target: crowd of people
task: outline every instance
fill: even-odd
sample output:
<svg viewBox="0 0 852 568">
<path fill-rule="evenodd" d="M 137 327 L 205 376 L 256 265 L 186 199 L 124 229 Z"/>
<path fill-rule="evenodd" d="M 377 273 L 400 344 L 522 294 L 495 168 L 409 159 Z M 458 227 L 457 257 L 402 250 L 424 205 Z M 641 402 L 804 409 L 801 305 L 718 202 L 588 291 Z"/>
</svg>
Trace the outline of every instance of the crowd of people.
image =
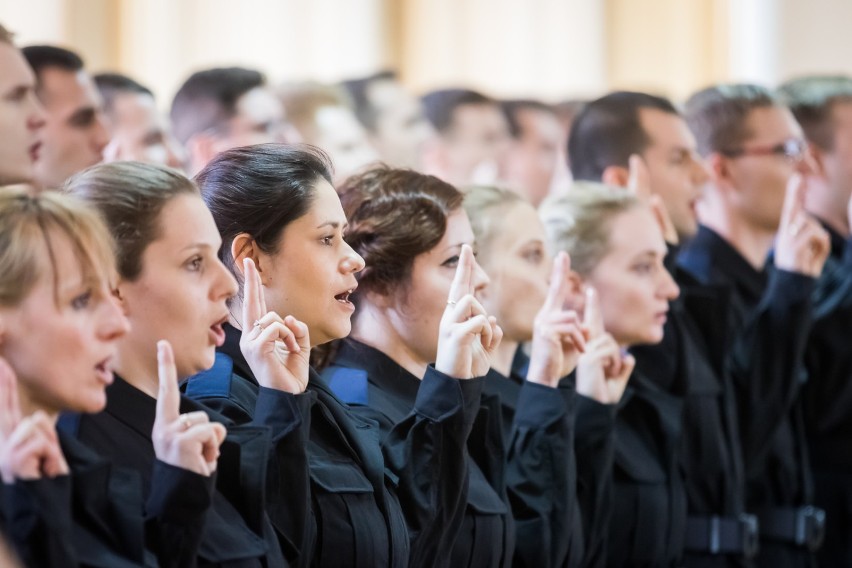
<svg viewBox="0 0 852 568">
<path fill-rule="evenodd" d="M 201 70 L 183 82 L 164 117 L 150 89 L 119 72 L 90 75 L 77 53 L 51 45 L 16 47 L 12 34 L 0 25 L 0 483 L 0 562 L 3 566 L 440 567 L 852 567 L 852 351 L 846 343 L 852 320 L 852 77 L 808 75 L 773 89 L 747 83 L 705 87 L 680 105 L 653 94 L 619 91 L 583 102 L 502 101 L 466 88 L 445 89 L 414 97 L 391 71 L 339 83 L 270 85 L 257 70 L 236 67 Z"/>
</svg>

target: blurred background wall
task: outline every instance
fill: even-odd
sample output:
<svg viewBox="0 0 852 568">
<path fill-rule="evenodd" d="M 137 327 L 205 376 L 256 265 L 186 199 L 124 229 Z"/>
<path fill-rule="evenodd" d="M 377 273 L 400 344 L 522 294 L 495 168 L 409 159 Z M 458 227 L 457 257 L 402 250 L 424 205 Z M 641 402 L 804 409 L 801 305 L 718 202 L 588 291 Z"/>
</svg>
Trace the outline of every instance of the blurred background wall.
<svg viewBox="0 0 852 568">
<path fill-rule="evenodd" d="M 614 88 L 635 88 L 659 93 L 678 99 L 710 83 L 729 80 L 762 82 L 771 86 L 791 76 L 808 72 L 852 72 L 851 0 L 0 0 L 0 22 L 17 33 L 18 44 L 53 43 L 70 47 L 83 55 L 91 72 L 113 70 L 127 73 L 154 89 L 165 107 L 179 84 L 194 70 L 211 66 L 240 65 L 262 69 L 273 82 L 306 79 L 334 81 L 393 67 L 416 93 L 442 86 L 467 85 L 500 97 L 532 96 L 550 101 L 593 96 Z"/>
</svg>

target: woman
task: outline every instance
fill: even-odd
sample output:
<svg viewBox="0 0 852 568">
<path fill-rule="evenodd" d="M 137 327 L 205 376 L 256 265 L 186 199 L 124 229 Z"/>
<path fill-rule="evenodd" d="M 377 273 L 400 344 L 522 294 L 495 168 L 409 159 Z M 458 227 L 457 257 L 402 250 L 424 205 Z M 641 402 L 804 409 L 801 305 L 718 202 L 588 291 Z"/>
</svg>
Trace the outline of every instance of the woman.
<svg viewBox="0 0 852 568">
<path fill-rule="evenodd" d="M 307 364 L 309 349 L 348 335 L 354 307 L 350 299 L 358 284 L 354 275 L 365 267 L 362 258 L 342 239 L 347 221 L 333 186 L 329 160 L 318 148 L 269 144 L 229 150 L 216 157 L 196 178 L 223 238 L 221 257 L 242 282 L 243 294 L 233 301 L 231 325 L 225 326 L 226 338 L 214 370 L 190 379 L 185 392 L 219 408 L 237 422 L 249 422 L 265 411 L 257 398 L 272 389 L 286 396 L 287 385 L 269 379 L 269 372 L 280 370 L 307 392 L 298 397 L 303 440 L 282 440 L 274 449 L 279 494 L 269 497 L 275 506 L 275 524 L 296 564 L 326 566 L 397 566 L 446 564 L 444 557 L 460 520 L 466 491 L 463 448 L 479 403 L 483 379 L 500 336 L 498 327 L 485 316 L 469 320 L 448 309 L 443 318 L 442 357 L 427 372 L 414 409 L 388 434 L 400 442 L 384 453 L 374 423 L 357 417 Z M 280 364 L 264 368 L 251 362 L 248 339 L 267 333 L 288 345 L 275 350 Z M 355 397 L 366 395 L 362 378 L 348 376 L 341 387 Z M 468 284 L 459 286 L 452 300 L 466 306 L 472 299 Z M 263 316 L 267 309 L 286 318 Z M 294 330 L 295 322 L 304 322 L 305 330 Z"/>
<path fill-rule="evenodd" d="M 138 477 L 113 466 L 90 449 L 54 429 L 60 412 L 97 413 L 106 405 L 105 389 L 113 380 L 112 370 L 119 342 L 128 331 L 127 323 L 112 295 L 113 253 L 109 234 L 97 215 L 72 198 L 50 193 L 35 197 L 15 190 L 1 190 L 0 199 L 0 445 L 3 503 L 0 519 L 26 565 L 103 566 L 181 565 L 194 556 L 199 530 L 208 507 L 211 484 L 208 461 L 215 463 L 222 426 L 199 426 L 191 433 L 174 428 L 180 423 L 174 408 L 165 405 L 157 415 L 160 431 L 155 470 L 156 488 L 145 504 Z M 163 346 L 162 368 L 168 370 L 168 345 Z M 174 381 L 163 385 L 176 397 L 178 388 Z"/>
<path fill-rule="evenodd" d="M 670 301 L 677 297 L 679 290 L 663 264 L 666 246 L 654 215 L 629 192 L 597 184 L 577 183 L 568 195 L 552 202 L 544 209 L 543 220 L 552 248 L 570 253 L 572 260 L 573 303 L 584 304 L 584 286 L 593 286 L 599 300 L 600 316 L 590 316 L 615 339 L 621 350 L 636 345 L 661 342 Z M 621 406 L 616 421 L 616 444 L 613 506 L 608 539 L 604 546 L 607 566 L 676 566 L 682 554 L 686 506 L 677 450 L 680 434 L 681 400 L 665 392 L 639 372 L 631 378 L 632 393 Z M 596 310 L 595 305 L 586 303 L 585 310 Z"/>
<path fill-rule="evenodd" d="M 173 405 L 170 426 L 191 433 L 213 420 L 227 423 L 226 419 L 159 385 L 156 353 L 163 338 L 173 346 L 174 371 L 168 384 L 170 389 L 178 380 L 213 366 L 216 346 L 224 340 L 222 325 L 228 318 L 226 302 L 236 290 L 235 282 L 216 255 L 221 239 L 195 185 L 181 174 L 164 167 L 130 162 L 98 165 L 75 176 L 66 185 L 65 190 L 84 199 L 100 212 L 115 240 L 118 276 L 114 292 L 132 328 L 119 342 L 113 365 L 116 380 L 108 387 L 106 409 L 99 414 L 69 417 L 62 427 L 115 463 L 140 473 L 146 494 L 156 489 L 151 473 L 161 431 L 158 409 L 166 403 Z M 229 425 L 226 441 L 222 442 L 220 460 L 211 455 L 205 464 L 198 464 L 202 472 L 218 471 L 210 509 L 204 524 L 196 560 L 199 565 L 236 566 L 284 565 L 280 547 L 265 512 L 264 477 L 269 431 L 264 427 L 237 428 Z"/>
<path fill-rule="evenodd" d="M 548 309 L 548 293 L 552 297 L 556 285 L 568 286 L 567 273 L 570 267 L 564 252 L 557 255 L 556 264 L 551 263 L 544 227 L 535 208 L 515 192 L 491 186 L 476 186 L 466 190 L 463 206 L 469 217 L 478 248 L 477 260 L 489 275 L 490 283 L 482 295 L 483 307 L 498 318 L 505 333 L 486 383 L 485 392 L 500 397 L 505 437 L 509 439 L 518 406 L 518 400 L 530 366 L 530 359 L 521 348 L 522 344 L 532 342 L 534 352 L 541 352 L 542 327 L 550 318 L 560 325 L 566 320 L 559 320 L 559 310 Z M 575 531 L 569 564 L 578 564 L 581 558 L 592 564 L 602 553 L 601 547 L 607 528 L 610 486 L 608 476 L 612 466 L 613 436 L 615 406 L 621 398 L 633 365 L 632 357 L 615 375 L 616 366 L 606 366 L 607 374 L 596 370 L 605 360 L 618 356 L 618 350 L 612 337 L 602 331 L 600 338 L 585 342 L 583 352 L 573 356 L 584 364 L 559 384 L 568 393 L 575 391 L 579 394 L 574 401 L 576 417 L 575 446 L 578 482 L 581 486 L 579 507 L 575 507 L 575 516 L 582 512 L 584 531 Z M 519 526 L 519 534 L 527 529 L 531 537 L 518 536 L 519 542 L 535 542 L 543 527 L 531 522 L 528 527 Z M 590 320 L 583 327 L 586 338 L 592 330 Z M 571 315 L 570 322 L 577 324 L 577 313 L 566 309 Z M 526 468 L 524 473 L 527 477 L 538 469 Z M 526 564 L 542 565 L 542 560 L 537 559 Z M 518 511 L 515 516 L 522 523 L 523 513 Z M 533 554 L 543 549 L 538 546 L 531 549 Z M 538 321 L 539 334 L 534 333 Z"/>
</svg>

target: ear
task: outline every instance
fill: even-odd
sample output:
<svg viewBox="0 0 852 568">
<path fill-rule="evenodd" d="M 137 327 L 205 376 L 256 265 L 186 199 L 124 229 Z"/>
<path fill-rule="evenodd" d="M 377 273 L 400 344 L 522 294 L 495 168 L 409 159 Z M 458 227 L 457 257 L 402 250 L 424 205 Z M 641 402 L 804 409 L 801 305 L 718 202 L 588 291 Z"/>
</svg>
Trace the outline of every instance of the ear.
<svg viewBox="0 0 852 568">
<path fill-rule="evenodd" d="M 268 285 L 270 280 L 271 268 L 271 257 L 262 251 L 261 251 L 253 237 L 247 233 L 240 233 L 234 239 L 231 244 L 231 254 L 234 259 L 235 270 L 240 274 L 240 280 L 244 282 L 244 259 L 249 258 L 253 261 L 263 284 Z"/>
<path fill-rule="evenodd" d="M 601 181 L 605 184 L 612 186 L 626 188 L 628 185 L 630 174 L 627 168 L 620 166 L 613 165 L 605 168 L 601 177 Z"/>
<path fill-rule="evenodd" d="M 705 160 L 706 169 L 710 176 L 711 180 L 714 185 L 730 184 L 731 178 L 731 173 L 729 159 L 721 154 L 714 152 L 708 156 Z"/>
<path fill-rule="evenodd" d="M 127 282 L 120 278 L 113 291 L 113 296 L 118 303 L 125 317 L 129 317 L 130 311 L 127 299 Z"/>
<path fill-rule="evenodd" d="M 198 133 L 189 138 L 185 146 L 186 151 L 188 158 L 188 164 L 191 169 L 190 174 L 193 175 L 199 172 L 217 154 L 215 137 L 210 134 L 204 133 Z"/>
</svg>

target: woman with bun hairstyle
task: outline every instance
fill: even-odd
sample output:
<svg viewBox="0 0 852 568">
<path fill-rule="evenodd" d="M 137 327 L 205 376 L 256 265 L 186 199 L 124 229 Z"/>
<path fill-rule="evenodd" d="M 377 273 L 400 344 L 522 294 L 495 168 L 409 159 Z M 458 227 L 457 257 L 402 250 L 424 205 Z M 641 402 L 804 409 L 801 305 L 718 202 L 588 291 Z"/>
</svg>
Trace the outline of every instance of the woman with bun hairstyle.
<svg viewBox="0 0 852 568">
<path fill-rule="evenodd" d="M 349 335 L 354 307 L 350 299 L 358 285 L 355 275 L 364 268 L 364 261 L 343 239 L 347 221 L 332 182 L 331 166 L 325 153 L 313 147 L 268 144 L 232 149 L 217 156 L 196 178 L 222 236 L 221 258 L 241 282 L 242 292 L 231 304 L 232 321 L 225 326 L 226 338 L 213 369 L 188 380 L 186 393 L 218 408 L 238 423 L 252 422 L 262 409 L 258 397 L 271 390 L 291 399 L 301 421 L 300 439 L 278 439 L 273 447 L 273 467 L 270 472 L 270 510 L 291 562 L 301 566 L 446 566 L 449 547 L 461 521 L 466 495 L 464 446 L 479 405 L 483 378 L 500 335 L 486 318 L 470 323 L 448 309 L 443 320 L 442 358 L 426 371 L 414 407 L 386 434 L 399 442 L 383 446 L 375 423 L 358 416 L 332 392 L 332 387 L 309 366 L 308 355 L 312 348 Z M 274 351 L 279 364 L 255 365 L 248 340 L 267 335 L 279 342 Z M 343 386 L 353 396 L 365 395 L 366 382 L 354 377 Z M 469 301 L 467 289 L 459 288 L 458 303 Z"/>
<path fill-rule="evenodd" d="M 76 199 L 50 192 L 35 197 L 19 190 L 0 190 L 0 476 L 0 526 L 9 536 L 21 560 L 28 566 L 180 566 L 193 559 L 209 502 L 212 485 L 210 475 L 196 473 L 193 464 L 218 451 L 218 438 L 210 439 L 210 426 L 192 434 L 162 427 L 159 449 L 170 447 L 175 451 L 159 451 L 154 471 L 155 487 L 145 501 L 139 477 L 119 467 L 55 427 L 60 412 L 97 413 L 104 409 L 120 342 L 126 335 L 129 326 L 112 294 L 115 266 L 112 239 L 98 215 Z M 163 423 L 173 409 L 164 404 L 157 421 Z M 162 385 L 177 397 L 177 382 Z"/>
<path fill-rule="evenodd" d="M 650 208 L 628 191 L 599 184 L 575 183 L 568 194 L 547 204 L 541 213 L 552 250 L 569 252 L 572 261 L 570 301 L 584 312 L 584 319 L 590 322 L 590 343 L 608 333 L 618 350 L 601 361 L 592 361 L 589 372 L 610 373 L 612 368 L 632 364 L 632 358 L 622 354 L 631 346 L 661 342 L 670 302 L 678 296 L 679 290 L 663 263 L 667 249 L 658 223 Z M 659 388 L 653 380 L 637 371 L 631 376 L 628 390 L 616 416 L 613 508 L 601 563 L 610 566 L 678 566 L 682 555 L 686 510 L 686 499 L 680 469 L 679 447 L 682 401 Z M 579 361 L 578 378 L 584 371 L 584 361 Z M 590 295 L 586 290 L 589 286 L 595 291 Z"/>
<path fill-rule="evenodd" d="M 457 311 L 472 321 L 489 313 L 478 300 L 487 294 L 489 279 L 473 257 L 474 236 L 462 204 L 463 196 L 456 188 L 434 177 L 411 171 L 378 167 L 348 180 L 341 190 L 341 199 L 350 224 L 345 239 L 364 257 L 368 267 L 359 275 L 359 287 L 354 297 L 357 308 L 352 335 L 338 346 L 325 373 L 335 385 L 343 377 L 360 375 L 367 380 L 367 394 L 360 400 L 352 399 L 353 408 L 377 420 L 385 431 L 409 410 L 421 386 L 420 378 L 431 360 L 440 360 L 441 315 Z M 514 562 L 542 566 L 568 564 L 574 530 L 573 439 L 573 410 L 554 387 L 567 370 L 583 342 L 579 327 L 564 313 L 565 319 L 550 327 L 550 336 L 557 348 L 533 373 L 533 379 L 520 395 L 523 409 L 516 424 L 517 440 L 504 439 L 497 397 L 485 397 L 468 443 L 469 490 L 463 523 L 452 548 L 451 566 L 509 566 Z M 465 306 L 454 302 L 460 283 L 470 291 L 470 300 Z M 529 461 L 529 456 L 548 455 L 548 463 Z M 550 503 L 532 502 L 546 490 Z M 520 513 L 517 526 L 511 512 L 513 505 Z M 386 437 L 385 444 L 391 446 L 395 441 Z"/>
<path fill-rule="evenodd" d="M 216 346 L 224 340 L 222 326 L 228 315 L 226 302 L 236 291 L 236 282 L 216 256 L 220 243 L 217 229 L 195 185 L 181 173 L 164 167 L 132 162 L 119 162 L 91 167 L 70 179 L 64 189 L 88 202 L 100 213 L 115 240 L 118 278 L 114 293 L 130 323 L 130 330 L 118 343 L 118 352 L 113 363 L 115 380 L 107 389 L 106 408 L 100 414 L 64 416 L 60 427 L 114 463 L 140 474 L 145 495 L 155 492 L 158 460 L 186 460 L 186 467 L 200 476 L 216 476 L 207 518 L 195 525 L 202 530 L 196 556 L 184 560 L 181 565 L 241 567 L 285 565 L 281 549 L 265 510 L 265 471 L 270 432 L 264 425 L 235 426 L 216 413 L 179 394 L 177 381 L 213 366 Z M 185 447 L 168 442 L 168 434 L 177 432 L 195 444 Z M 201 448 L 189 461 L 188 450 Z"/>
<path fill-rule="evenodd" d="M 489 275 L 490 283 L 482 295 L 483 307 L 498 318 L 505 333 L 486 382 L 485 392 L 500 397 L 506 440 L 510 435 L 529 370 L 536 375 L 551 357 L 548 348 L 553 329 L 566 325 L 580 328 L 583 337 L 574 339 L 584 348 L 567 356 L 571 360 L 564 368 L 559 386 L 568 395 L 575 418 L 574 444 L 577 480 L 572 469 L 568 486 L 579 484 L 577 507 L 573 495 L 557 504 L 564 506 L 563 516 L 573 512 L 573 524 L 584 529 L 572 531 L 573 543 L 563 538 L 551 539 L 555 546 L 571 546 L 568 565 L 579 565 L 582 559 L 591 566 L 602 556 L 609 516 L 615 411 L 633 367 L 632 357 L 620 368 L 607 365 L 605 374 L 597 371 L 601 363 L 619 353 L 614 339 L 605 332 L 593 338 L 590 333 L 601 326 L 589 318 L 599 314 L 599 310 L 586 310 L 587 320 L 582 322 L 568 300 L 570 260 L 564 252 L 557 254 L 555 262 L 551 261 L 544 227 L 535 208 L 515 192 L 491 186 L 477 186 L 465 189 L 464 208 L 470 219 L 478 250 L 477 260 Z M 545 549 L 539 544 L 549 528 L 544 515 L 533 516 L 525 524 L 524 517 L 534 510 L 547 512 L 555 506 L 548 492 L 531 496 L 517 514 L 519 551 L 523 542 L 535 543 L 528 551 L 536 561 L 526 565 L 545 565 L 538 555 Z M 518 484 L 529 483 L 531 477 L 545 468 L 529 466 L 519 469 Z M 535 363 L 531 361 L 520 346 L 530 342 Z M 517 470 L 516 462 L 510 462 L 510 476 Z"/>
</svg>

